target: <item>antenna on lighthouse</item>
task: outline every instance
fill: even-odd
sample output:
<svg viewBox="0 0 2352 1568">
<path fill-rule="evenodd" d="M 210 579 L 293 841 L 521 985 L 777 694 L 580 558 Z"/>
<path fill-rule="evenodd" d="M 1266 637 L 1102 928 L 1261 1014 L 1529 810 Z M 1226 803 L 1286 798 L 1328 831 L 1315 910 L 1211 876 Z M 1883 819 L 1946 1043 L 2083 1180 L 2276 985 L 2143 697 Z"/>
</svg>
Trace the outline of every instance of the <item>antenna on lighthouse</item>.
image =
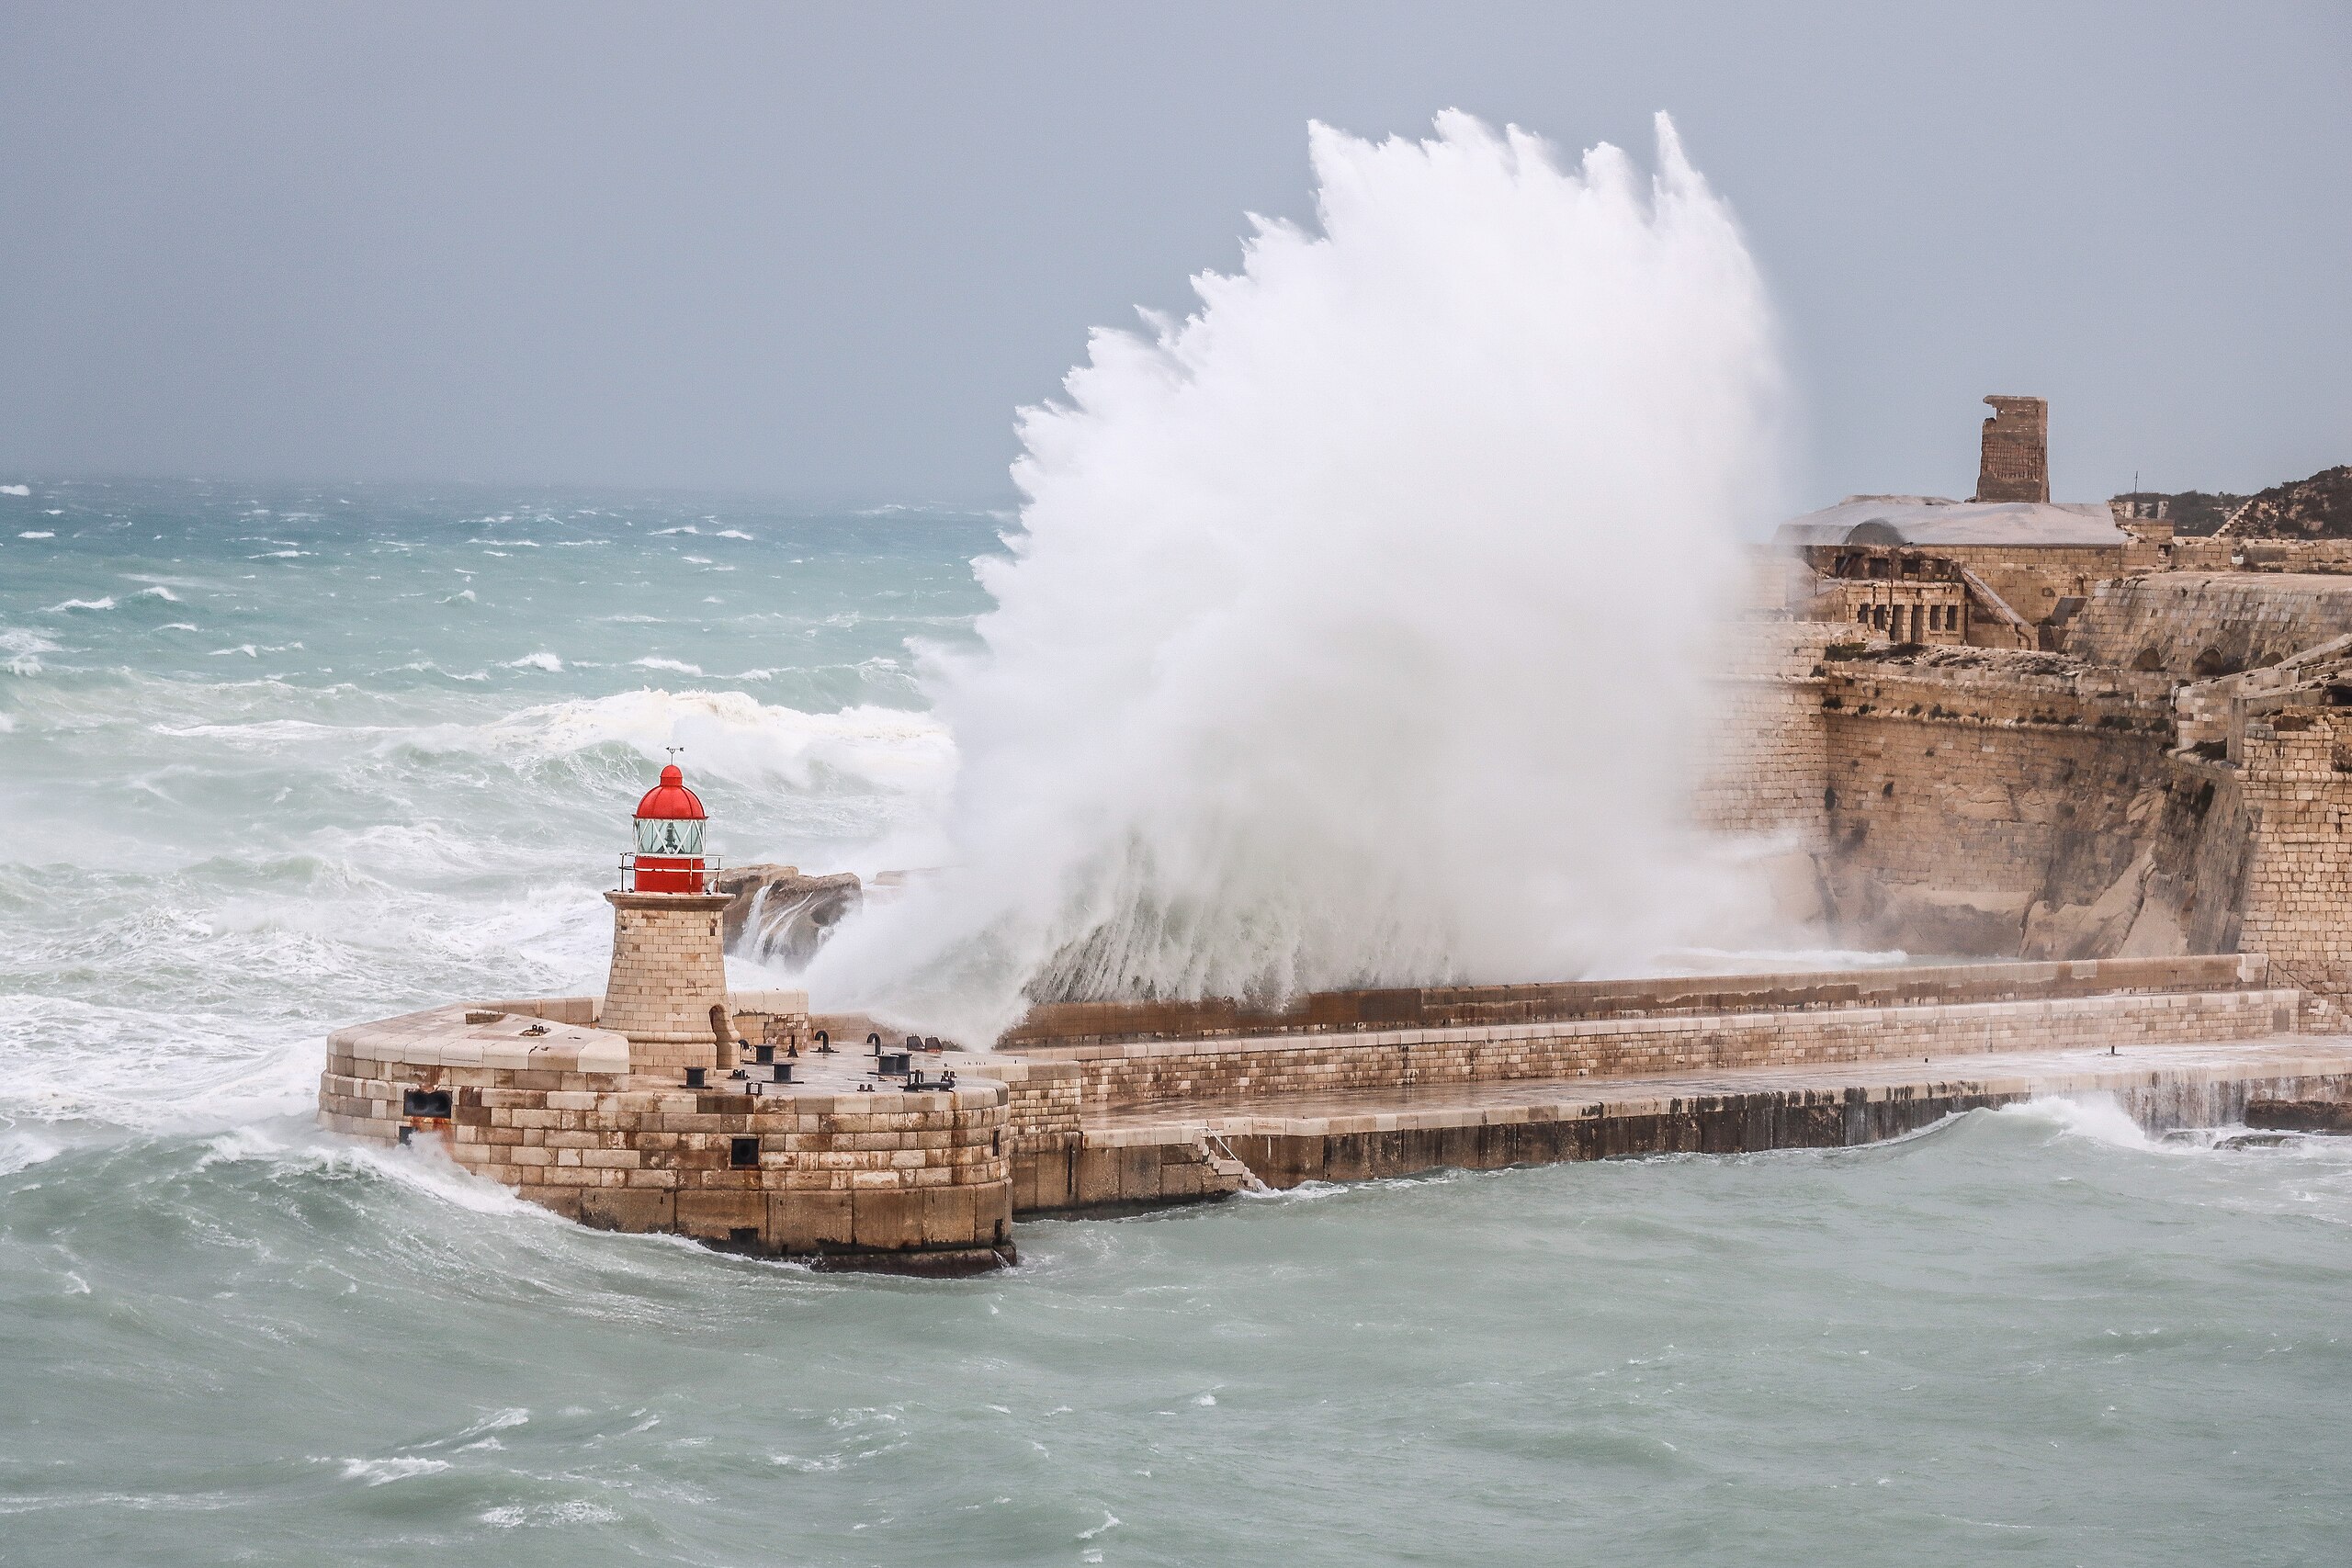
<svg viewBox="0 0 2352 1568">
<path fill-rule="evenodd" d="M 675 756 L 682 753 L 685 748 L 682 745 L 669 745 L 664 748 L 665 751 L 674 760 Z"/>
</svg>

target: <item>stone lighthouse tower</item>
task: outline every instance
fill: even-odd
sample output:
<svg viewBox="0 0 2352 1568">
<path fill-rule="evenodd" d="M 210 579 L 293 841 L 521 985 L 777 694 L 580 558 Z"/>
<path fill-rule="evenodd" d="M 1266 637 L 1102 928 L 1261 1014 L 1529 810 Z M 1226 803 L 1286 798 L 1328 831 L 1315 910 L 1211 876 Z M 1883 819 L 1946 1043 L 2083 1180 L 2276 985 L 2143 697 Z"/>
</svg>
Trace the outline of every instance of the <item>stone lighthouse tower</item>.
<svg viewBox="0 0 2352 1568">
<path fill-rule="evenodd" d="M 643 1074 L 715 1068 L 721 1077 L 737 1066 L 735 1042 L 724 1021 L 727 998 L 720 921 L 729 897 L 710 890 L 710 875 L 717 868 L 705 853 L 706 811 L 696 795 L 684 785 L 682 771 L 672 763 L 635 808 L 633 852 L 623 859 L 623 888 L 605 895 L 616 912 L 611 965 L 599 1025 L 629 1038 L 633 1069 Z"/>
</svg>

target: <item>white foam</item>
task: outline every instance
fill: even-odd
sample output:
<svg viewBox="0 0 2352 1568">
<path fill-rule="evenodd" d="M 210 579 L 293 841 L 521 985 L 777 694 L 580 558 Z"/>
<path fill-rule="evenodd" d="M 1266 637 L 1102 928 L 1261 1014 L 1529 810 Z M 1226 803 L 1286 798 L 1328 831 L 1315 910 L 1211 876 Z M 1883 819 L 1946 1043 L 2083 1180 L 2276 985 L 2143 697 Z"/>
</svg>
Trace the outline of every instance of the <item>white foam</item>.
<svg viewBox="0 0 2352 1568">
<path fill-rule="evenodd" d="M 527 708 L 491 726 L 434 733 L 438 743 L 549 755 L 568 754 L 618 741 L 650 761 L 667 761 L 667 747 L 684 746 L 695 770 L 742 782 L 781 782 L 806 788 L 820 767 L 894 790 L 933 797 L 944 788 L 956 767 L 955 749 L 943 726 L 928 714 L 865 705 L 817 714 L 763 703 L 741 692 L 678 692 L 642 690 Z"/>
<path fill-rule="evenodd" d="M 1567 167 L 1538 139 L 1448 112 L 1431 141 L 1366 142 L 1317 125 L 1308 134 L 1321 232 L 1260 220 L 1238 276 L 1196 277 L 1201 309 L 1182 322 L 1148 317 L 1149 335 L 1098 330 L 1061 402 L 1022 412 L 1022 536 L 976 570 L 999 607 L 979 619 L 980 652 L 932 651 L 922 678 L 962 759 L 952 818 L 962 870 L 842 929 L 809 975 L 844 1005 L 878 1005 L 967 1039 L 989 1039 L 1034 997 L 1249 995 L 1333 987 L 1636 972 L 1665 948 L 1748 945 L 1769 932 L 1761 879 L 1716 863 L 1688 818 L 1721 626 L 1740 570 L 1739 529 L 1772 509 L 1781 381 L 1765 291 L 1733 222 L 1660 118 L 1655 177 L 1606 144 Z"/>
<path fill-rule="evenodd" d="M 753 540 L 754 536 L 747 532 L 734 529 L 723 529 L 717 533 L 716 537 L 750 541 Z"/>
<path fill-rule="evenodd" d="M 28 497 L 30 493 L 29 486 L 21 484 L 0 485 L 0 494 L 20 497 Z"/>
<path fill-rule="evenodd" d="M 179 598 L 169 587 L 158 584 L 139 591 L 131 596 L 136 598 L 152 597 L 173 603 L 179 603 Z"/>
<path fill-rule="evenodd" d="M 563 660 L 552 651 L 540 650 L 509 661 L 508 668 L 531 669 L 551 673 L 561 672 L 564 668 Z"/>
<path fill-rule="evenodd" d="M 2178 1152 L 2184 1145 L 2168 1145 L 2152 1138 L 2124 1109 L 2112 1094 L 2097 1093 L 2073 1097 L 2040 1097 L 1994 1109 L 1994 1116 L 2047 1125 L 2060 1135 L 2082 1138 L 2109 1146 L 2142 1152 L 2157 1151 Z"/>
<path fill-rule="evenodd" d="M 44 613 L 58 614 L 78 611 L 111 611 L 117 607 L 117 601 L 110 595 L 93 600 L 72 599 L 47 607 Z"/>
<path fill-rule="evenodd" d="M 572 1499 L 561 1503 L 526 1506 L 511 1505 L 493 1507 L 478 1516 L 482 1522 L 497 1528 L 540 1527 L 591 1523 L 611 1523 L 621 1517 L 615 1510 L 584 1499 Z"/>
<path fill-rule="evenodd" d="M 31 540 L 39 540 L 51 539 L 56 536 L 54 531 L 36 530 L 20 531 L 17 536 L 21 539 Z"/>
<path fill-rule="evenodd" d="M 61 646 L 37 631 L 20 628 L 0 629 L 0 651 L 15 655 L 30 655 L 61 650 Z"/>
<path fill-rule="evenodd" d="M 649 655 L 631 661 L 636 667 L 696 676 L 701 676 L 706 673 L 701 668 L 687 662 Z"/>
<path fill-rule="evenodd" d="M 345 1459 L 341 1461 L 344 1479 L 363 1481 L 369 1486 L 382 1485 L 420 1475 L 447 1471 L 451 1468 L 450 1461 L 420 1456 L 399 1456 L 382 1459 Z"/>
</svg>

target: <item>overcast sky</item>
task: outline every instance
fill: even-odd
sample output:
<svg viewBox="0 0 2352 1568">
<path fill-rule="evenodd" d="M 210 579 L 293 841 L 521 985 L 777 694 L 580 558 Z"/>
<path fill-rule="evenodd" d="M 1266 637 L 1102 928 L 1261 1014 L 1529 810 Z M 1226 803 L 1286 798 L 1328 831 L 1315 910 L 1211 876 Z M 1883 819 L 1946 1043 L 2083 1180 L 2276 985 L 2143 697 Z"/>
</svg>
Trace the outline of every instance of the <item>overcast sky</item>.
<svg viewBox="0 0 2352 1568">
<path fill-rule="evenodd" d="M 1746 224 L 1785 318 L 1805 418 L 1802 501 L 1880 490 L 1968 493 L 1984 392 L 2050 396 L 2058 498 L 2097 498 L 2128 486 L 2250 489 L 2352 458 L 2352 5 L 1756 6 L 1417 4 L 447 5 L 0 4 L 0 479 L 96 474 L 523 480 L 752 490 L 808 500 L 1004 501 L 1014 406 L 1051 395 L 1092 326 L 1188 303 L 1190 273 L 1236 265 L 1244 210 L 1306 216 L 1307 119 L 1366 134 L 1419 133 L 1445 107 L 1523 125 L 1570 149 L 1610 139 L 1649 158 L 1648 114 L 1664 107 Z"/>
</svg>

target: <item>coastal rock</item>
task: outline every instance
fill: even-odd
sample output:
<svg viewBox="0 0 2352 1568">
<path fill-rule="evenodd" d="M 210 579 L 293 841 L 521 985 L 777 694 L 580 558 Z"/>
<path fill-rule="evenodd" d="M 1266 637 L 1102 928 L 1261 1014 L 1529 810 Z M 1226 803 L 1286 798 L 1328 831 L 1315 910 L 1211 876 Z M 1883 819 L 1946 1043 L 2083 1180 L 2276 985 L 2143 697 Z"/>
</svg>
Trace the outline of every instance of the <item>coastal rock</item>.
<svg viewBox="0 0 2352 1568">
<path fill-rule="evenodd" d="M 2352 1102 L 2309 1100 L 2257 1100 L 2249 1101 L 2243 1118 L 2248 1127 L 2256 1129 L 2352 1135 Z"/>
<path fill-rule="evenodd" d="M 722 871 L 713 880 L 714 890 L 731 896 L 724 914 L 723 937 L 728 948 L 796 964 L 808 961 L 828 939 L 838 923 L 861 907 L 865 890 L 855 873 L 807 874 L 795 866 L 756 863 Z"/>
</svg>

